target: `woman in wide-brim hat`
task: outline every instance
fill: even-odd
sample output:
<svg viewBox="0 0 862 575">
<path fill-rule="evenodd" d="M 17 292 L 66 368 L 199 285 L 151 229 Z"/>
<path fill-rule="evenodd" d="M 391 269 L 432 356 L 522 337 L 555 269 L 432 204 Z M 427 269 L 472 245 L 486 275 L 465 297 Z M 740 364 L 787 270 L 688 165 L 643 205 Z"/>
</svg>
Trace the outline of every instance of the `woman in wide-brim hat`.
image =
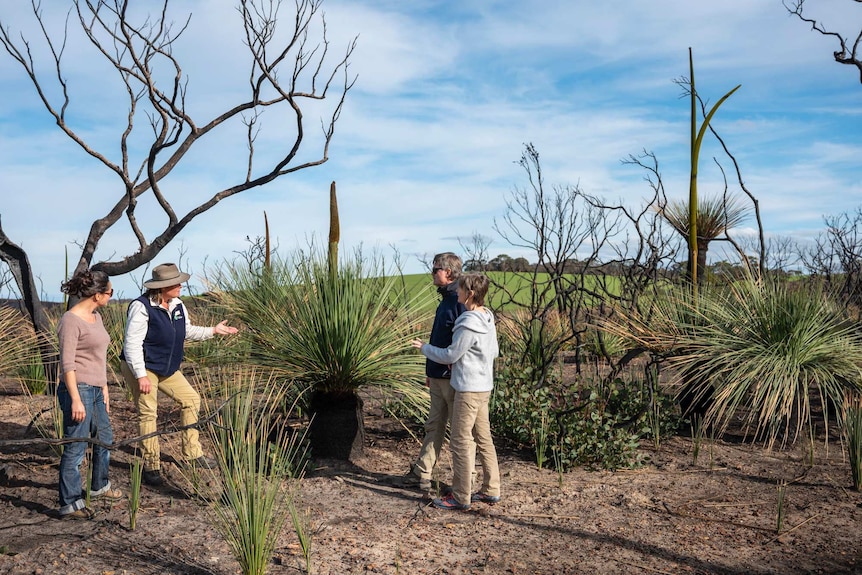
<svg viewBox="0 0 862 575">
<path fill-rule="evenodd" d="M 172 263 L 165 263 L 154 267 L 151 278 L 143 284 L 147 291 L 129 304 L 121 368 L 123 375 L 136 403 L 138 414 L 140 436 L 151 434 L 157 430 L 158 392 L 165 393 L 180 405 L 180 425 L 185 428 L 181 433 L 182 452 L 185 461 L 210 469 L 216 463 L 203 454 L 197 429 L 188 427 L 197 423 L 200 409 L 200 396 L 180 371 L 186 340 L 198 341 L 208 339 L 216 335 L 237 334 L 237 329 L 223 321 L 212 327 L 193 326 L 179 295 L 183 285 L 191 276 Z M 160 452 L 158 435 L 141 441 L 143 467 L 142 480 L 145 484 L 155 486 L 164 483 L 160 471 Z"/>
</svg>

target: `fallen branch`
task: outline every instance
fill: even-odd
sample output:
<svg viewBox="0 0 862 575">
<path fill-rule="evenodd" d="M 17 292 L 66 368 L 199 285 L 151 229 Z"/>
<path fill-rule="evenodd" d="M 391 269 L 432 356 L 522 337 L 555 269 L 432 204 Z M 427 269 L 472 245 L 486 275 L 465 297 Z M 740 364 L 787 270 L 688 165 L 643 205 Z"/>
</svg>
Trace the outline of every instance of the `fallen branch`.
<svg viewBox="0 0 862 575">
<path fill-rule="evenodd" d="M 770 544 L 779 539 L 783 536 L 795 530 L 823 514 L 822 512 L 814 515 L 803 521 L 790 529 L 779 534 L 774 537 L 763 543 L 764 546 Z"/>
<path fill-rule="evenodd" d="M 561 519 L 566 520 L 580 520 L 583 518 L 576 516 L 561 515 L 549 514 L 501 514 L 497 515 L 502 517 L 523 518 L 535 518 L 546 519 L 559 520 Z"/>
<path fill-rule="evenodd" d="M 0 439 L 0 447 L 38 445 L 62 445 L 74 443 L 87 443 L 110 450 L 114 450 L 137 443 L 148 438 L 176 433 L 193 428 L 199 429 L 208 424 L 217 425 L 211 421 L 236 394 L 228 398 L 214 411 L 209 415 L 195 423 L 190 425 L 165 427 L 160 430 L 143 435 L 134 437 L 118 442 L 107 444 L 95 438 L 49 438 L 45 437 L 22 439 Z"/>
<path fill-rule="evenodd" d="M 683 518 L 691 519 L 708 522 L 715 522 L 727 524 L 738 527 L 759 531 L 768 531 L 768 529 L 761 527 L 736 522 L 728 520 L 683 513 L 681 512 L 672 510 L 667 503 L 662 502 L 664 509 L 671 515 Z"/>
</svg>

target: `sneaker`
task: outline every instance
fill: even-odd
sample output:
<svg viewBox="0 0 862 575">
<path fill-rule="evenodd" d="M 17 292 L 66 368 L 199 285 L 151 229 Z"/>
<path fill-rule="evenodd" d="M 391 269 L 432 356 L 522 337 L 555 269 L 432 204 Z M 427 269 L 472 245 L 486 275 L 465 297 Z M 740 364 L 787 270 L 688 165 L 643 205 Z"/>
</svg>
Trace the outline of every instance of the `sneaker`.
<svg viewBox="0 0 862 575">
<path fill-rule="evenodd" d="M 426 492 L 430 492 L 432 488 L 431 481 L 430 479 L 421 478 L 411 471 L 406 473 L 397 479 L 396 484 L 407 487 L 416 487 L 421 491 Z"/>
<path fill-rule="evenodd" d="M 90 494 L 91 499 L 102 499 L 110 501 L 114 501 L 124 498 L 124 493 L 120 489 L 108 488 L 109 489 L 104 489 L 100 492 L 94 492 Z"/>
<path fill-rule="evenodd" d="M 159 469 L 153 470 L 143 470 L 141 475 L 142 483 L 151 486 L 160 486 L 164 484 L 164 480 L 160 474 Z"/>
<path fill-rule="evenodd" d="M 470 504 L 461 504 L 451 494 L 440 498 L 435 499 L 431 502 L 433 506 L 440 509 L 453 510 L 466 510 L 470 509 Z"/>
<path fill-rule="evenodd" d="M 493 505 L 497 503 L 501 500 L 500 496 L 492 496 L 479 492 L 472 494 L 471 498 L 471 502 L 482 502 L 491 505 Z"/>
<path fill-rule="evenodd" d="M 72 512 L 60 515 L 60 518 L 64 520 L 70 519 L 75 520 L 81 519 L 86 520 L 90 520 L 94 518 L 97 512 L 87 507 L 83 508 L 79 509 Z"/>
<path fill-rule="evenodd" d="M 189 462 L 192 465 L 198 467 L 202 469 L 218 469 L 218 464 L 216 460 L 203 455 Z"/>
</svg>

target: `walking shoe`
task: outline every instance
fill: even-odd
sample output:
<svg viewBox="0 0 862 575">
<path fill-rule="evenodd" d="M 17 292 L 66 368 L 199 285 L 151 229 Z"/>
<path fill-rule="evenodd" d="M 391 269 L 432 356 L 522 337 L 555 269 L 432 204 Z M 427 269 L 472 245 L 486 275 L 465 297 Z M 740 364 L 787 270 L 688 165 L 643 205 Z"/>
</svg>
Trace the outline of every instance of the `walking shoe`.
<svg viewBox="0 0 862 575">
<path fill-rule="evenodd" d="M 160 474 L 159 469 L 153 470 L 143 470 L 141 475 L 142 483 L 151 486 L 160 486 L 164 484 L 164 480 Z"/>
<path fill-rule="evenodd" d="M 431 481 L 430 479 L 425 479 L 418 476 L 411 470 L 406 473 L 397 479 L 396 481 L 398 485 L 408 487 L 418 487 L 419 490 L 425 492 L 430 492 L 432 488 Z"/>
<path fill-rule="evenodd" d="M 470 504 L 461 504 L 451 494 L 440 498 L 435 499 L 431 502 L 433 506 L 440 509 L 453 510 L 466 510 L 470 509 Z"/>
<path fill-rule="evenodd" d="M 501 500 L 500 496 L 492 496 L 479 492 L 472 494 L 471 498 L 471 502 L 483 502 L 488 504 L 493 505 L 497 503 Z"/>
<path fill-rule="evenodd" d="M 216 460 L 203 455 L 189 462 L 192 465 L 204 469 L 218 469 L 218 464 Z"/>
<path fill-rule="evenodd" d="M 60 518 L 64 520 L 71 519 L 81 519 L 90 520 L 94 518 L 97 512 L 87 507 L 85 507 L 69 513 L 60 515 Z"/>
<path fill-rule="evenodd" d="M 124 493 L 119 489 L 110 488 L 104 489 L 99 492 L 92 492 L 90 495 L 91 499 L 102 499 L 110 501 L 114 501 L 124 498 Z"/>
</svg>

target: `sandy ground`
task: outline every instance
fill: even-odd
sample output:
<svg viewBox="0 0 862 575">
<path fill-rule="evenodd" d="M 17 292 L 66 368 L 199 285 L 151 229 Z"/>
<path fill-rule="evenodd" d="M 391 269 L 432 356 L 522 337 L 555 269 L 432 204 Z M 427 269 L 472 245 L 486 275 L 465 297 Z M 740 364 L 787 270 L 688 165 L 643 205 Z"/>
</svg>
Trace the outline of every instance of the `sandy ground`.
<svg viewBox="0 0 862 575">
<path fill-rule="evenodd" d="M 664 442 L 657 451 L 650 444 L 643 447 L 650 463 L 640 470 L 612 472 L 575 471 L 564 475 L 538 469 L 524 452 L 498 442 L 504 499 L 494 507 L 478 503 L 464 513 L 431 508 L 423 494 L 394 485 L 419 449 L 415 439 L 397 423 L 382 417 L 372 406 L 368 409 L 366 454 L 354 462 L 318 461 L 302 483 L 301 506 L 312 514 L 312 574 L 576 574 L 605 575 L 639 573 L 743 574 L 862 573 L 862 495 L 852 489 L 850 471 L 839 442 L 817 445 L 813 457 L 803 445 L 780 453 L 729 441 L 706 442 L 695 462 L 691 438 L 680 436 Z M 239 573 L 239 567 L 200 502 L 187 496 L 171 455 L 178 450 L 176 437 L 163 438 L 164 471 L 170 482 L 159 489 L 144 488 L 137 528 L 131 532 L 126 501 L 94 504 L 100 515 L 93 521 L 60 521 L 55 513 L 58 458 L 46 445 L 0 445 L 0 573 L 19 574 L 147 575 L 166 574 L 217 575 Z M 51 399 L 23 396 L 15 385 L 0 386 L 0 441 L 39 436 L 28 425 L 33 414 L 46 407 Z M 268 571 L 274 574 L 305 572 L 301 550 L 288 522 Z M 112 419 L 117 440 L 136 435 L 133 408 L 118 387 L 112 398 Z M 111 479 L 116 486 L 128 490 L 130 451 L 117 450 L 112 458 Z M 786 482 L 783 528 L 777 533 L 779 483 Z M 450 461 L 446 450 L 438 472 L 443 481 L 450 479 Z M 161 408 L 162 420 L 179 418 L 169 399 Z"/>
</svg>

